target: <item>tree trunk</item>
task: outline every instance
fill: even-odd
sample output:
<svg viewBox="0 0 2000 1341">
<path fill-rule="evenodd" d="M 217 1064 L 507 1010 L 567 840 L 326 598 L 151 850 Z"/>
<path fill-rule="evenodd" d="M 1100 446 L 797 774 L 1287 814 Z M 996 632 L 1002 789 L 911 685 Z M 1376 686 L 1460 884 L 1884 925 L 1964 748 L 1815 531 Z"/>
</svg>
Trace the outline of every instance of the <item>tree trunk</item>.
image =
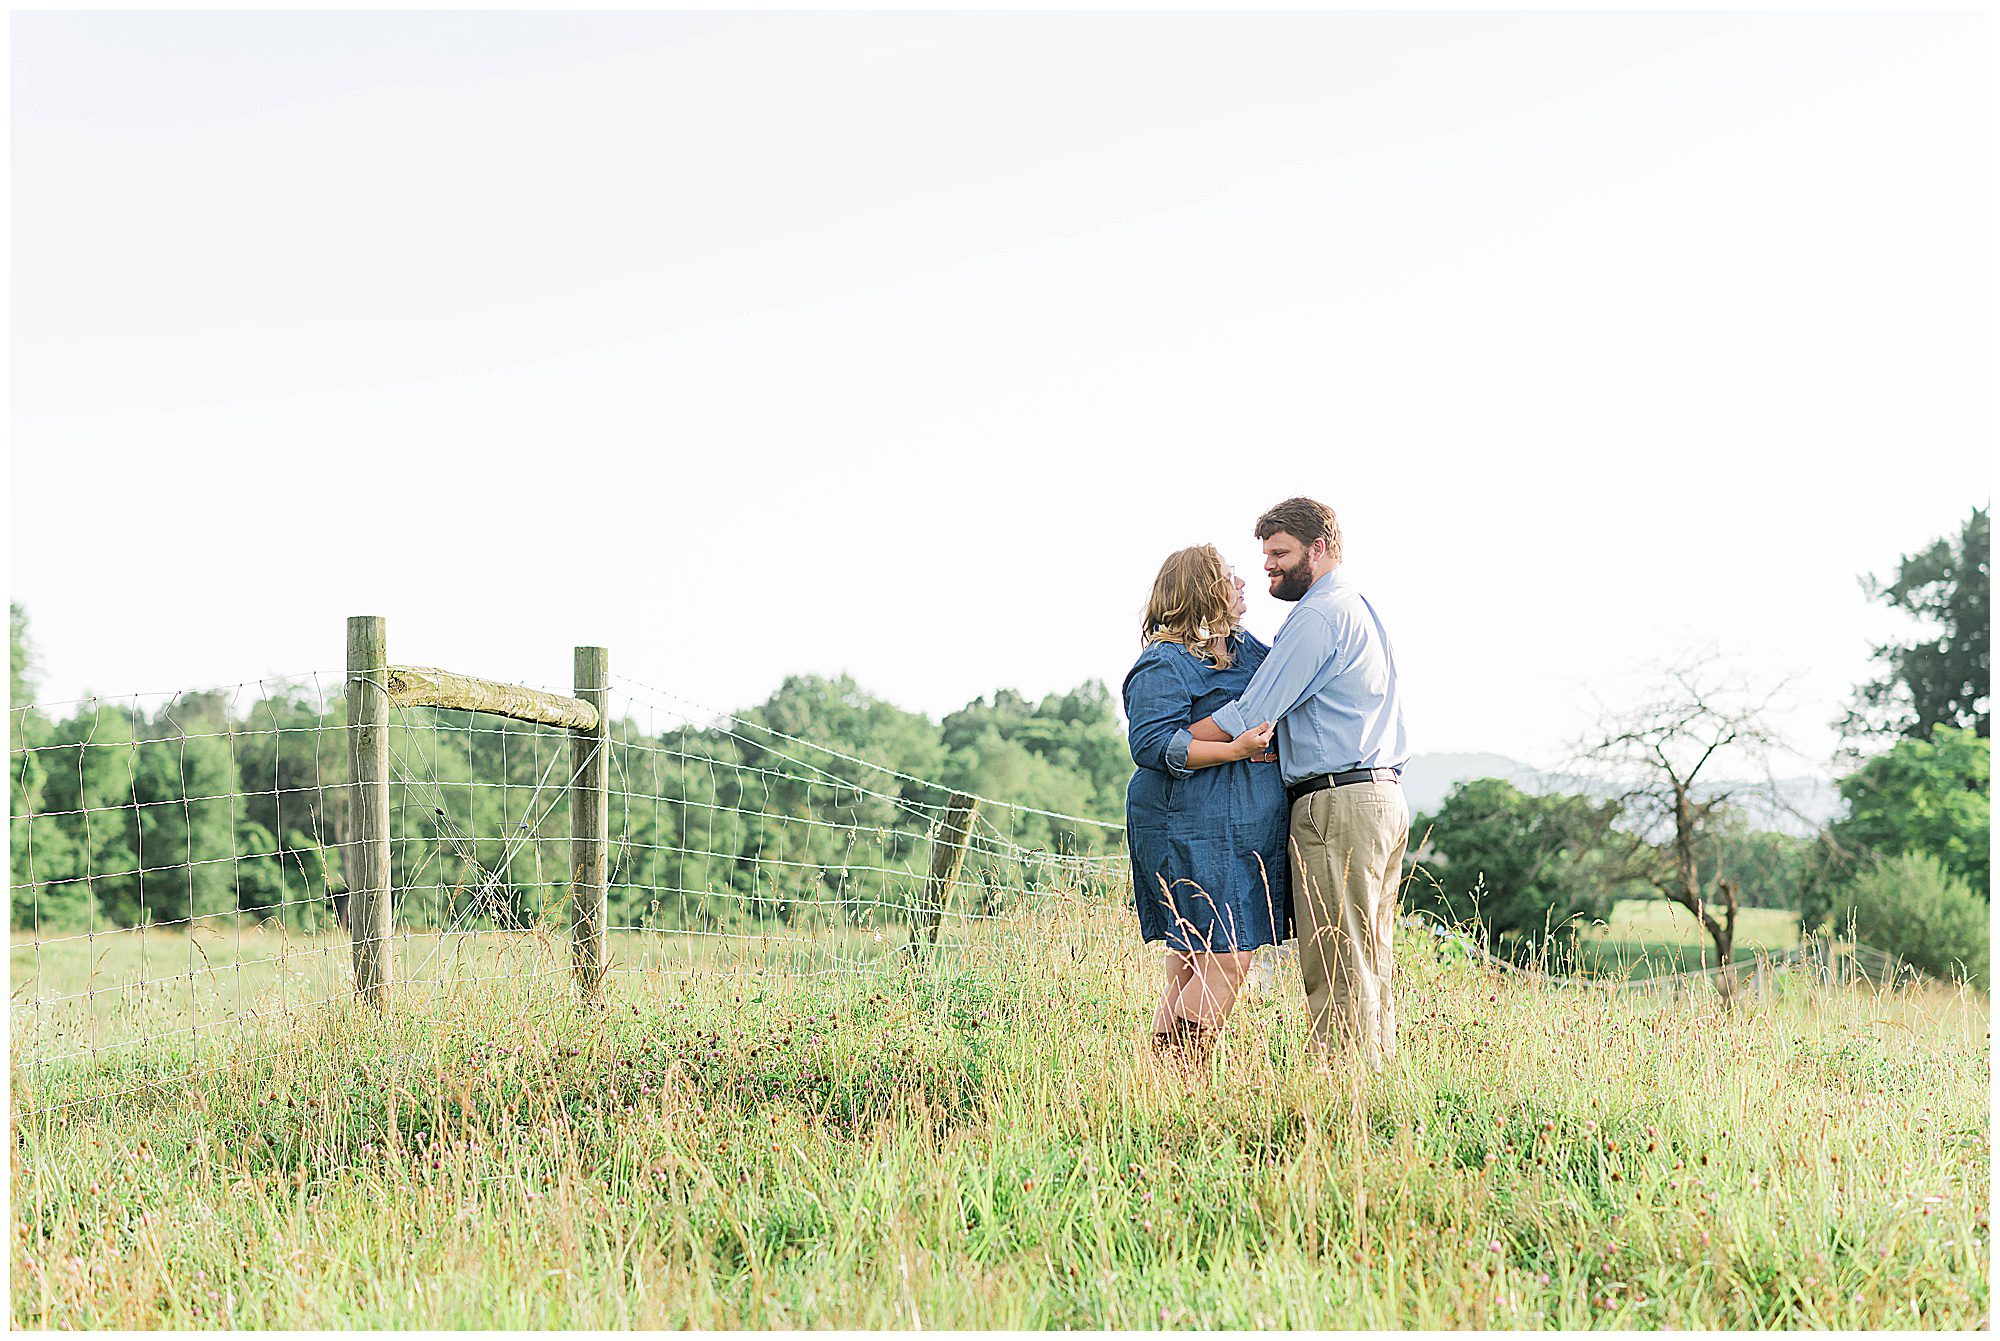
<svg viewBox="0 0 2000 1341">
<path fill-rule="evenodd" d="M 1733 947 L 1739 892 L 1734 881 L 1719 878 L 1716 886 L 1723 899 L 1723 919 L 1718 921 L 1702 899 L 1696 851 L 1697 823 L 1689 790 L 1677 781 L 1675 800 L 1674 870 L 1672 879 L 1659 883 L 1664 895 L 1690 912 L 1707 932 L 1717 953 L 1716 989 L 1726 1005 L 1734 1002 L 1736 983 Z"/>
<path fill-rule="evenodd" d="M 1708 927 L 1718 955 L 1717 989 L 1725 1004 L 1733 1004 L 1737 985 L 1733 946 L 1738 904 L 1738 889 L 1735 881 L 1719 877 L 1716 887 L 1723 897 L 1724 917 L 1720 925 L 1709 917 Z"/>
</svg>

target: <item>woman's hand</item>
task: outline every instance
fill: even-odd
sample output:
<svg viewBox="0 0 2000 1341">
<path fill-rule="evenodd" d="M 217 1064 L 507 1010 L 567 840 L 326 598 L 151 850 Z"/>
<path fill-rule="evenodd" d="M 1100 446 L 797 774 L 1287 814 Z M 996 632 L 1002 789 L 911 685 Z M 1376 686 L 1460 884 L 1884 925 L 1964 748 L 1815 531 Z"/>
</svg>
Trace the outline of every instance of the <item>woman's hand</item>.
<svg viewBox="0 0 2000 1341">
<path fill-rule="evenodd" d="M 1274 732 L 1274 723 L 1267 721 L 1247 730 L 1233 739 L 1232 747 L 1238 760 L 1249 760 L 1268 753 Z"/>
</svg>

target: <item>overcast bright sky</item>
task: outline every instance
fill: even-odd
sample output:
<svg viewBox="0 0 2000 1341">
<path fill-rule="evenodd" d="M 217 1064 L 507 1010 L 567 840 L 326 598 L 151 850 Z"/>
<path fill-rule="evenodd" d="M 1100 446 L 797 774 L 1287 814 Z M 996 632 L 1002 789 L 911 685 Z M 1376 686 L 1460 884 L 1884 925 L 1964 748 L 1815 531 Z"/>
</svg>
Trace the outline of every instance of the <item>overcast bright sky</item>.
<svg viewBox="0 0 2000 1341">
<path fill-rule="evenodd" d="M 1491 750 L 1546 764 L 1647 666 L 1706 643 L 1755 680 L 1799 675 L 1786 725 L 1813 755 L 1892 619 L 1865 601 L 1855 579 L 1948 532 L 1989 495 L 1987 21 L 1978 15 L 642 15 L 208 13 L 13 16 L 11 595 L 26 604 L 46 670 L 43 698 L 190 687 L 342 666 L 345 615 L 387 615 L 393 659 L 536 683 L 567 684 L 573 643 L 607 644 L 615 670 L 719 709 L 756 703 L 789 672 L 851 672 L 870 691 L 936 715 L 1004 685 L 1035 695 L 1127 671 L 1149 582 L 1168 551 L 1212 540 L 1254 579 L 1256 514 L 1294 492 L 1337 509 L 1354 575 L 1392 628 L 1418 752 Z M 1268 637 L 1286 611 L 1253 580 L 1250 625 Z"/>
</svg>

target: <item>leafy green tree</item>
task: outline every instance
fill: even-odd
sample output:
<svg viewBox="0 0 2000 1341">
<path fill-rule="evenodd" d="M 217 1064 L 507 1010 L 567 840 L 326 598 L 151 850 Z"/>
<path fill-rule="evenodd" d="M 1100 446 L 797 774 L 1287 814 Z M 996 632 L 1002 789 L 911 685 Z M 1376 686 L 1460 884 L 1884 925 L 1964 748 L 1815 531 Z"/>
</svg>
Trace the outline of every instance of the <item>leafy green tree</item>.
<svg viewBox="0 0 2000 1341">
<path fill-rule="evenodd" d="M 1034 705 L 1012 689 L 997 692 L 990 703 L 983 697 L 944 718 L 939 731 L 950 756 L 943 776 L 952 787 L 994 799 L 1088 819 L 1122 820 L 1125 788 L 1133 770 L 1110 694 L 1101 682 L 1090 681 L 1064 694 L 1050 694 Z M 1013 842 L 1064 854 L 1112 851 L 1121 841 L 1118 834 L 1096 825 L 1012 812 L 993 821 L 1007 826 Z"/>
<path fill-rule="evenodd" d="M 43 810 L 58 817 L 74 843 L 73 878 L 84 888 L 80 898 L 89 900 L 112 926 L 135 925 L 141 906 L 134 786 L 138 736 L 134 711 L 91 699 L 78 706 L 77 712 L 51 725 L 48 745 L 38 753 L 46 769 Z"/>
<path fill-rule="evenodd" d="M 49 723 L 32 709 L 22 707 L 12 712 L 12 749 L 9 756 L 10 926 L 40 934 L 78 929 L 88 924 L 92 910 L 88 886 L 76 878 L 80 873 L 79 854 L 70 828 L 75 816 L 48 813 L 56 808 L 49 801 L 49 771 L 39 744 L 49 738 Z"/>
<path fill-rule="evenodd" d="M 147 737 L 138 743 L 132 759 L 133 851 L 139 863 L 138 898 L 143 919 L 159 923 L 180 923 L 234 911 L 236 904 L 232 811 L 235 805 L 236 778 L 228 740 L 226 716 L 219 699 L 199 695 L 184 697 L 162 707 L 145 729 Z"/>
<path fill-rule="evenodd" d="M 1836 910 L 1836 925 L 1844 935 L 1850 925 L 1857 941 L 1894 954 L 1927 973 L 1943 978 L 1965 977 L 1982 989 L 1987 987 L 1990 949 L 1987 901 L 1977 896 L 1944 862 L 1930 854 L 1906 853 L 1869 862 L 1845 888 Z"/>
<path fill-rule="evenodd" d="M 936 779 L 944 761 L 934 722 L 867 694 L 848 677 L 793 676 L 760 706 L 742 715 L 749 726 L 738 734 L 743 766 L 736 774 L 738 819 L 745 830 L 732 875 L 732 886 L 749 897 L 751 909 L 790 924 L 804 908 L 832 904 L 848 921 L 879 921 L 907 885 L 927 849 L 920 838 L 925 820 L 945 798 L 943 790 L 931 782 L 912 782 L 882 769 L 922 779 Z M 838 753 L 831 754 L 757 730 L 757 725 Z M 862 758 L 883 768 L 853 763 Z"/>
<path fill-rule="evenodd" d="M 338 851 L 347 816 L 343 788 L 347 774 L 343 708 L 338 702 L 323 705 L 298 689 L 281 687 L 247 707 L 232 729 L 230 742 L 238 780 L 237 851 L 245 854 L 239 888 L 239 907 L 260 917 L 276 916 L 300 930 L 325 927 L 346 884 Z"/>
<path fill-rule="evenodd" d="M 235 825 L 234 836 L 239 849 L 232 871 L 236 901 L 239 909 L 256 916 L 283 916 L 286 904 L 283 854 L 274 835 L 256 821 L 244 820 Z"/>
<path fill-rule="evenodd" d="M 612 848 L 608 900 L 613 924 L 714 931 L 743 924 L 745 905 L 733 896 L 728 874 L 735 862 L 742 819 L 726 810 L 726 798 L 736 795 L 741 756 L 739 744 L 724 732 L 685 726 L 650 737 L 628 721 L 612 725 Z"/>
<path fill-rule="evenodd" d="M 1928 740 L 1903 739 L 1836 783 L 1848 806 L 1848 815 L 1828 827 L 1834 848 L 1857 859 L 1921 852 L 1935 857 L 1981 896 L 1989 898 L 1991 743 L 1968 729 L 1939 726 Z"/>
<path fill-rule="evenodd" d="M 563 731 L 500 717 L 452 710 L 404 709 L 391 722 L 391 873 L 399 901 L 394 915 L 401 925 L 518 928 L 561 913 L 570 894 L 568 783 L 572 767 L 570 737 Z"/>
<path fill-rule="evenodd" d="M 10 603 L 10 728 L 9 765 L 10 917 L 11 927 L 42 933 L 75 929 L 88 923 L 91 912 L 87 886 L 74 878 L 80 873 L 78 848 L 70 833 L 74 816 L 49 813 L 57 809 L 49 800 L 49 760 L 46 747 L 54 743 L 50 721 L 31 705 L 36 689 L 33 674 L 34 655 L 25 612 L 18 603 Z"/>
<path fill-rule="evenodd" d="M 1599 847 L 1619 813 L 1618 805 L 1581 796 L 1529 794 L 1498 778 L 1464 781 L 1454 787 L 1435 816 L 1418 818 L 1412 831 L 1424 837 L 1407 888 L 1413 905 L 1431 909 L 1452 922 L 1476 921 L 1493 953 L 1506 947 L 1525 955 L 1541 945 L 1545 938 L 1577 922 L 1607 917 L 1623 882 L 1616 866 L 1607 860 Z"/>
<path fill-rule="evenodd" d="M 1908 643 L 1877 646 L 1873 658 L 1885 667 L 1882 677 L 1858 687 L 1855 703 L 1841 724 L 1845 734 L 1858 739 L 1891 734 L 1925 740 L 1938 725 L 1967 728 L 1983 739 L 1990 737 L 1990 529 L 1988 509 L 1976 507 L 1956 537 L 1942 537 L 1924 550 L 1902 557 L 1894 581 L 1885 584 L 1871 575 L 1862 580 L 1867 595 L 1919 619 L 1934 636 Z"/>
<path fill-rule="evenodd" d="M 29 631 L 28 616 L 23 606 L 17 602 L 10 602 L 10 708 L 18 708 L 32 703 L 36 690 L 33 649 Z"/>
</svg>

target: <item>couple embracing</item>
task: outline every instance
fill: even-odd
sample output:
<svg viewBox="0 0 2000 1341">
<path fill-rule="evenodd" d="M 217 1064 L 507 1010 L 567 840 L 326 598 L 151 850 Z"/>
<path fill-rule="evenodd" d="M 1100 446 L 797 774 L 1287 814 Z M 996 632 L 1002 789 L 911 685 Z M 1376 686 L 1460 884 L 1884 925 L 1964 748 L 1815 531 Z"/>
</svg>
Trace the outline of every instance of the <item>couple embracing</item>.
<svg viewBox="0 0 2000 1341">
<path fill-rule="evenodd" d="M 1128 788 L 1128 833 L 1139 922 L 1145 939 L 1167 947 L 1167 982 L 1152 1023 L 1156 1047 L 1206 1055 L 1229 1015 L 1255 949 L 1295 937 L 1314 1046 L 1379 1070 L 1395 1052 L 1392 945 L 1396 900 L 1410 820 L 1398 778 L 1408 756 L 1393 650 L 1384 627 L 1361 592 L 1341 575 L 1342 539 L 1333 510 L 1309 498 L 1291 498 L 1268 510 L 1256 524 L 1271 596 L 1295 604 L 1269 647 L 1243 629 L 1244 585 L 1212 545 L 1195 546 L 1169 556 L 1155 580 L 1143 623 L 1144 649 L 1123 685 L 1130 749 L 1138 769 Z"/>
</svg>

